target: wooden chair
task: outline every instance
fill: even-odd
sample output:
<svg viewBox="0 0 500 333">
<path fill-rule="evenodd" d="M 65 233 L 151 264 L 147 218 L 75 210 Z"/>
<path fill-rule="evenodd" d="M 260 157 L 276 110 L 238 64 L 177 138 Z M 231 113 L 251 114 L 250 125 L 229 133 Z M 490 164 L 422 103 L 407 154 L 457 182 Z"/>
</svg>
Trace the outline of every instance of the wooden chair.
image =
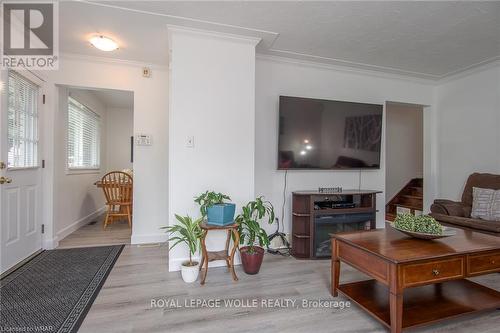
<svg viewBox="0 0 500 333">
<path fill-rule="evenodd" d="M 108 223 L 113 223 L 115 217 L 126 217 L 128 221 L 129 227 L 131 227 L 132 221 L 131 211 L 132 209 L 132 201 L 133 181 L 131 176 L 124 172 L 116 171 L 112 171 L 103 176 L 101 182 L 108 208 L 103 227 L 105 229 Z"/>
</svg>

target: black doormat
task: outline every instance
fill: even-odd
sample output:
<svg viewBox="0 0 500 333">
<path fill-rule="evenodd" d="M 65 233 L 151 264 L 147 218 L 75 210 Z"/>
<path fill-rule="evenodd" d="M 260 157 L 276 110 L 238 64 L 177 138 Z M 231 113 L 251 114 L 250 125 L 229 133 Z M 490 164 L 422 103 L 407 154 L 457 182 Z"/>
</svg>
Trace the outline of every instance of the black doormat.
<svg viewBox="0 0 500 333">
<path fill-rule="evenodd" d="M 0 280 L 0 332 L 76 332 L 80 326 L 125 245 L 112 246 L 77 248 L 44 251 L 7 276 Z"/>
</svg>

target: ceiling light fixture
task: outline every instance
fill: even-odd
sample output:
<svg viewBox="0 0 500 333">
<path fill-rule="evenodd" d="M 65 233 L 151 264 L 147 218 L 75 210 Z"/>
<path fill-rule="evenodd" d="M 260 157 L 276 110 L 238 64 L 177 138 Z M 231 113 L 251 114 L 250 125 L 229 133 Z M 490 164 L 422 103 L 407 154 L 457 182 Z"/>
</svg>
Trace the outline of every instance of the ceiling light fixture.
<svg viewBox="0 0 500 333">
<path fill-rule="evenodd" d="M 95 47 L 100 50 L 108 52 L 111 51 L 118 49 L 118 45 L 115 41 L 110 38 L 100 35 L 90 38 L 89 42 Z"/>
</svg>

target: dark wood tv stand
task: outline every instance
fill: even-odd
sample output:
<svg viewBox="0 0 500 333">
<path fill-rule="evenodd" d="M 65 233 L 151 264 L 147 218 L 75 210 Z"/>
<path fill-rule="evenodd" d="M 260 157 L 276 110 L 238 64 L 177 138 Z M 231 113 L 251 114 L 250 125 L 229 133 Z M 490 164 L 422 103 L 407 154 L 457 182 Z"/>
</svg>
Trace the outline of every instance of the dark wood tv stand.
<svg viewBox="0 0 500 333">
<path fill-rule="evenodd" d="M 304 259 L 329 258 L 332 253 L 317 255 L 319 251 L 317 249 L 319 241 L 315 230 L 320 227 L 315 222 L 330 218 L 333 221 L 359 221 L 354 223 L 358 226 L 364 223 L 363 229 L 367 230 L 376 228 L 376 194 L 383 192 L 374 190 L 343 190 L 342 192 L 334 193 L 323 193 L 316 191 L 297 191 L 292 193 L 292 233 L 291 237 L 292 245 L 292 254 L 295 258 Z M 351 203 L 354 207 L 338 208 L 329 208 L 328 205 L 332 203 Z M 326 241 L 329 246 L 329 235 L 321 235 L 322 239 L 326 237 Z M 328 229 L 328 223 L 324 224 Z"/>
</svg>

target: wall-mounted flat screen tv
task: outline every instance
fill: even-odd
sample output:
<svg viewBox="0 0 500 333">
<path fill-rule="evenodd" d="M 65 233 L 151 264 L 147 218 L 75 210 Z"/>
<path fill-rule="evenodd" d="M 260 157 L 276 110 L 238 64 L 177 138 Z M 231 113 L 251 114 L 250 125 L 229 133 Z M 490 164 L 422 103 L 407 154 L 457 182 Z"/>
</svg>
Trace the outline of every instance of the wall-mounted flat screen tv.
<svg viewBox="0 0 500 333">
<path fill-rule="evenodd" d="M 278 169 L 379 169 L 380 165 L 383 105 L 305 98 L 284 96 L 280 96 L 279 105 L 279 132 L 278 155 Z"/>
</svg>

